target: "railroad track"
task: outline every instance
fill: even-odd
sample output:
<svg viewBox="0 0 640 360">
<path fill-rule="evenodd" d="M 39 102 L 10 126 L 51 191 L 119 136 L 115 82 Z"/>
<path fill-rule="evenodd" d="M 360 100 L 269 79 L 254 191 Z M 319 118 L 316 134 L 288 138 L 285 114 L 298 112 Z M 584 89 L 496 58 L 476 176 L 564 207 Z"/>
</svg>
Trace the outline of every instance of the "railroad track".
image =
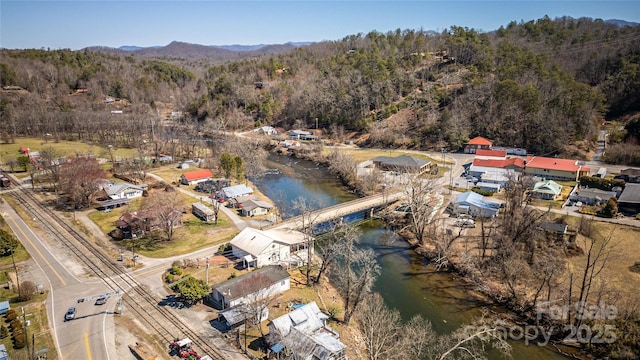
<svg viewBox="0 0 640 360">
<path fill-rule="evenodd" d="M 15 198 L 38 224 L 54 238 L 62 244 L 80 260 L 114 292 L 121 296 L 123 304 L 143 323 L 158 336 L 158 340 L 163 341 L 167 346 L 177 338 L 187 337 L 192 340 L 195 348 L 199 354 L 205 354 L 216 360 L 222 360 L 226 359 L 221 350 L 211 345 L 209 341 L 193 330 L 169 309 L 158 305 L 158 300 L 152 296 L 119 264 L 106 254 L 98 247 L 61 217 L 42 203 L 30 190 L 21 187 L 13 178 L 9 177 L 16 188 L 6 194 Z"/>
</svg>

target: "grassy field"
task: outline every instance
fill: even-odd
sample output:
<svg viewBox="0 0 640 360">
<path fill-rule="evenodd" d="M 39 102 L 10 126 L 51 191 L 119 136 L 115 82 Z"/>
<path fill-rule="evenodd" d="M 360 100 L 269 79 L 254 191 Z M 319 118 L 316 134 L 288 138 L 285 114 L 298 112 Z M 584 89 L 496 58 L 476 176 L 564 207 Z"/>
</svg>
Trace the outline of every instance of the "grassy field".
<svg viewBox="0 0 640 360">
<path fill-rule="evenodd" d="M 99 157 L 110 158 L 108 149 L 105 147 L 74 141 L 62 141 L 56 142 L 51 140 L 47 141 L 36 138 L 18 138 L 15 143 L 4 143 L 0 144 L 0 163 L 4 164 L 9 159 L 14 159 L 21 155 L 19 152 L 19 147 L 27 147 L 32 151 L 41 151 L 50 147 L 56 150 L 60 155 L 69 157 L 77 155 L 88 154 L 93 154 Z M 121 157 L 130 158 L 137 155 L 137 149 L 130 149 L 116 148 L 111 150 L 114 157 Z"/>
<path fill-rule="evenodd" d="M 388 150 L 376 150 L 357 148 L 342 148 L 339 150 L 345 153 L 351 155 L 354 160 L 359 163 L 365 161 L 370 160 L 378 156 L 382 156 L 395 157 L 402 156 L 406 155 L 422 159 L 436 163 L 442 163 L 442 160 L 435 159 L 425 155 L 412 153 L 404 151 Z M 333 149 L 325 148 L 323 152 L 329 153 Z M 450 164 L 449 162 L 445 162 L 446 164 Z"/>
<path fill-rule="evenodd" d="M 163 233 L 157 231 L 142 238 L 118 241 L 117 245 L 122 248 L 129 249 L 135 248 L 136 252 L 144 256 L 160 258 L 188 253 L 199 249 L 229 241 L 238 232 L 230 220 L 221 210 L 219 214 L 218 224 L 206 223 L 197 218 L 188 211 L 182 215 L 183 225 L 175 230 L 172 242 L 166 241 Z M 155 196 L 165 196 L 164 190 L 150 190 L 148 198 L 136 198 L 126 206 L 114 209 L 110 212 L 94 211 L 89 214 L 89 218 L 98 225 L 106 235 L 115 229 L 115 222 L 126 212 L 136 211 L 145 207 L 145 203 Z M 180 206 L 189 210 L 196 199 L 178 192 Z"/>
</svg>

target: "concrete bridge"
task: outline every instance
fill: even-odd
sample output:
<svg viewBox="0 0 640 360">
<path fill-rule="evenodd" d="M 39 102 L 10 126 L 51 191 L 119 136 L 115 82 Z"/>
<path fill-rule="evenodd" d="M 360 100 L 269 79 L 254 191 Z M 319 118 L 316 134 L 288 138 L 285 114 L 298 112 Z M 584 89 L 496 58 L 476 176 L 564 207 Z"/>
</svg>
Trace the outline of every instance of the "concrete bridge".
<svg viewBox="0 0 640 360">
<path fill-rule="evenodd" d="M 376 208 L 398 201 L 404 197 L 404 193 L 400 192 L 389 192 L 389 193 L 373 195 L 317 210 L 307 214 L 294 217 L 286 220 L 280 223 L 274 224 L 263 229 L 279 229 L 300 230 L 306 225 L 312 222 L 314 226 L 336 220 L 340 220 L 345 217 L 354 214 L 367 211 L 372 211 Z"/>
</svg>

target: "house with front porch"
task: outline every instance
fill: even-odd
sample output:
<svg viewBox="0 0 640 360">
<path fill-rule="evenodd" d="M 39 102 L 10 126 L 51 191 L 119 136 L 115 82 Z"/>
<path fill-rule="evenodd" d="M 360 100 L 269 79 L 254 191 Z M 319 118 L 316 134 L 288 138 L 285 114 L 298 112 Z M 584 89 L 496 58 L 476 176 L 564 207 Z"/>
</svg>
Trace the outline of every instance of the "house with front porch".
<svg viewBox="0 0 640 360">
<path fill-rule="evenodd" d="M 560 197 L 562 190 L 562 186 L 552 180 L 543 180 L 535 183 L 534 187 L 531 191 L 530 194 L 534 197 L 546 200 L 555 200 Z"/>
<path fill-rule="evenodd" d="M 301 266 L 307 262 L 307 240 L 306 235 L 300 232 L 287 230 L 275 229 L 264 231 L 248 227 L 243 230 L 230 241 L 232 248 L 232 254 L 242 260 L 244 267 L 260 267 L 275 264 L 281 264 L 287 267 L 292 266 Z"/>
</svg>

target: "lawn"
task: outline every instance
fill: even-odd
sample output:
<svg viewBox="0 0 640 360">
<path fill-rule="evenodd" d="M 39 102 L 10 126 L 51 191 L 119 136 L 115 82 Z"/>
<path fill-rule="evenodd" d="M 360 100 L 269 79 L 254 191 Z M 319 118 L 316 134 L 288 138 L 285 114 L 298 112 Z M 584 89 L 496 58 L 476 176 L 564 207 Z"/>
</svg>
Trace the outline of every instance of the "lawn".
<svg viewBox="0 0 640 360">
<path fill-rule="evenodd" d="M 358 148 L 352 149 L 351 148 L 343 149 L 342 148 L 339 150 L 345 153 L 351 155 L 354 160 L 359 163 L 372 159 L 378 156 L 382 156 L 395 157 L 402 156 L 406 155 L 422 159 L 436 163 L 442 163 L 442 161 L 430 157 L 425 155 L 407 152 L 406 151 L 386 150 L 375 150 Z M 324 148 L 324 153 L 329 153 L 333 149 L 328 148 Z"/>
<path fill-rule="evenodd" d="M 15 143 L 2 143 L 0 146 L 0 163 L 4 164 L 9 159 L 14 159 L 21 155 L 19 152 L 19 147 L 27 147 L 32 151 L 41 151 L 49 147 L 54 148 L 62 156 L 71 157 L 80 154 L 93 154 L 98 157 L 109 158 L 110 156 L 107 148 L 105 147 L 74 141 L 66 141 L 62 140 L 57 142 L 51 140 L 47 141 L 43 139 L 33 138 L 17 138 Z M 114 158 L 117 157 L 131 158 L 137 155 L 137 149 L 130 149 L 116 148 L 112 150 Z"/>
<path fill-rule="evenodd" d="M 206 223 L 197 218 L 185 209 L 190 209 L 192 203 L 197 200 L 192 197 L 178 192 L 180 204 L 186 211 L 182 216 L 183 225 L 174 231 L 173 240 L 169 242 L 160 230 L 141 238 L 117 241 L 117 245 L 123 248 L 130 249 L 134 248 L 137 253 L 150 257 L 161 258 L 184 254 L 203 248 L 228 241 L 237 234 L 237 230 L 230 220 L 223 212 L 219 211 L 218 224 Z M 103 211 L 94 211 L 89 214 L 89 218 L 99 226 L 103 233 L 108 234 L 115 229 L 115 222 L 126 212 L 136 211 L 144 207 L 147 200 L 154 196 L 165 196 L 165 191 L 152 188 L 149 192 L 149 198 L 145 197 L 134 199 L 126 206 L 114 209 L 107 213 Z"/>
</svg>

